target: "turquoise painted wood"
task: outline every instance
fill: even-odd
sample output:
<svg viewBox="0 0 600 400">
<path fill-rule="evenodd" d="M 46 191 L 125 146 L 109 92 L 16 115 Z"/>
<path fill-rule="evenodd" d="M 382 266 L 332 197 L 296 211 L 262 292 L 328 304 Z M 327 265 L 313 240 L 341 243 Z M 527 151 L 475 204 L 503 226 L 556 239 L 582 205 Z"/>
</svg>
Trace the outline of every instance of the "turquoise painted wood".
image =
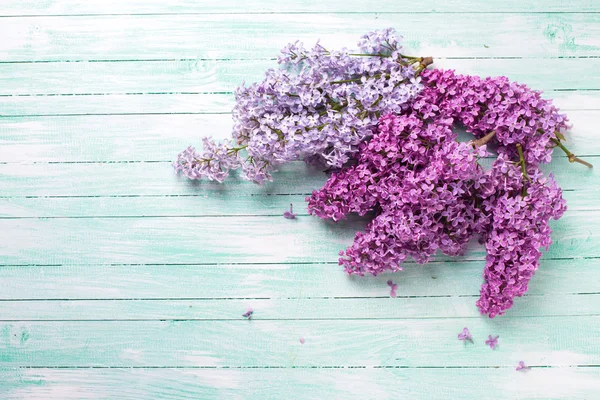
<svg viewBox="0 0 600 400">
<path fill-rule="evenodd" d="M 320 37 L 326 46 L 352 46 L 363 31 L 393 25 L 405 35 L 407 53 L 434 56 L 436 66 L 479 75 L 506 75 L 541 90 L 566 112 L 574 125 L 568 137 L 569 148 L 600 166 L 599 122 L 600 118 L 600 6 L 597 1 L 473 1 L 299 1 L 227 0 L 216 2 L 181 0 L 0 0 L 0 399 L 456 399 L 596 399 L 600 390 L 600 182 L 597 171 L 570 164 L 560 153 L 549 167 L 565 191 L 569 211 L 554 224 L 553 244 L 525 295 L 507 315 L 492 320 L 479 316 L 475 306 L 486 253 L 474 242 L 464 258 L 439 257 L 423 267 L 408 261 L 403 272 L 363 278 L 346 276 L 336 262 L 337 254 L 368 221 L 358 217 L 334 225 L 308 216 L 303 208 L 304 197 L 324 182 L 325 174 L 295 163 L 280 169 L 275 182 L 259 188 L 235 177 L 223 185 L 188 182 L 174 175 L 169 164 L 179 150 L 208 134 L 226 138 L 231 128 L 232 91 L 242 80 L 259 80 L 283 44 L 299 38 L 310 44 Z M 465 345 L 455 338 L 465 325 L 474 333 L 475 343 Z M 494 352 L 483 344 L 488 334 L 500 334 L 500 345 Z M 294 222 L 281 217 L 291 202 L 300 215 Z M 388 278 L 398 283 L 398 298 L 389 298 Z M 525 373 L 514 371 L 520 359 L 533 368 Z M 256 311 L 250 322 L 240 316 L 250 306 Z"/>
</svg>

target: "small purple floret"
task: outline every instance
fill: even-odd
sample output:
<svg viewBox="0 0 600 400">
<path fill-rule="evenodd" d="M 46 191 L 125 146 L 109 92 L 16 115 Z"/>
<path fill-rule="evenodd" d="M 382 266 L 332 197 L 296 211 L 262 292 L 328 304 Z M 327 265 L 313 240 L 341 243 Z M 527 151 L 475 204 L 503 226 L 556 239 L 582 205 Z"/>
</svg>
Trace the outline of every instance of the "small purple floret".
<svg viewBox="0 0 600 400">
<path fill-rule="evenodd" d="M 391 297 L 395 298 L 397 295 L 396 290 L 397 292 L 398 285 L 392 282 L 392 280 L 388 280 L 387 283 L 389 287 L 390 285 L 390 297 Z"/>
<path fill-rule="evenodd" d="M 498 345 L 498 340 L 499 336 L 492 337 L 492 335 L 489 335 L 488 338 L 489 339 L 485 341 L 486 346 L 487 344 L 493 351 Z"/>
<path fill-rule="evenodd" d="M 525 365 L 524 361 L 519 361 L 517 368 L 516 366 L 516 371 L 527 370 L 531 369 L 531 368 Z"/>
<path fill-rule="evenodd" d="M 472 335 L 467 327 L 465 327 L 462 332 L 458 334 L 458 340 L 465 341 L 469 341 L 473 344 L 473 340 Z"/>
<path fill-rule="evenodd" d="M 290 210 L 285 212 L 284 212 L 283 216 L 287 219 L 295 219 L 297 215 L 296 213 L 293 213 L 293 207 L 291 203 L 290 205 Z"/>
</svg>

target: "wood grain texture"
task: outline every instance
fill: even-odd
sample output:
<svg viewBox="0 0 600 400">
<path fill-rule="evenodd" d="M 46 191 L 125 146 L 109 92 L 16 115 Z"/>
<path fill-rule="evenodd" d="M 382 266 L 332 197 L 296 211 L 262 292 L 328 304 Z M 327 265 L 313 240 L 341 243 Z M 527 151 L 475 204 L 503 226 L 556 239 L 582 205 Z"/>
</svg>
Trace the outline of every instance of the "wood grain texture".
<svg viewBox="0 0 600 400">
<path fill-rule="evenodd" d="M 59 264 L 128 264 L 137 263 L 180 264 L 199 263 L 203 264 L 224 263 L 336 262 L 338 258 L 337 252 L 351 244 L 356 231 L 363 230 L 369 218 L 352 218 L 336 223 L 315 218 L 301 218 L 291 221 L 279 216 L 236 216 L 232 217 L 211 217 L 197 218 L 191 217 L 121 218 L 67 219 L 3 219 L 0 234 L 0 265 Z M 552 245 L 542 258 L 589 257 L 600 257 L 600 230 L 597 223 L 598 211 L 580 212 L 574 211 L 569 213 L 569 217 L 550 222 L 554 230 Z M 457 260 L 478 260 L 486 258 L 484 247 L 472 242 L 465 255 Z M 20 243 L 28 243 L 24 248 Z M 439 257 L 445 261 L 449 257 Z"/>
<path fill-rule="evenodd" d="M 301 217 L 308 216 L 304 201 L 308 194 L 270 195 L 238 195 L 231 197 L 226 193 L 222 194 L 218 192 L 210 195 L 194 194 L 177 196 L 161 195 L 107 196 L 75 197 L 22 197 L 0 198 L 0 219 L 61 218 L 136 217 L 187 217 L 224 216 L 245 216 L 254 215 L 279 217 L 288 210 L 291 203 L 295 205 L 295 212 Z M 600 211 L 598 200 L 600 193 L 597 189 L 565 191 L 562 196 L 567 200 L 569 211 Z M 227 208 L 222 207 L 225 200 L 228 204 Z M 202 202 L 202 207 L 197 203 Z"/>
<path fill-rule="evenodd" d="M 314 43 L 321 37 L 323 46 L 340 48 L 357 42 L 359 35 L 370 30 L 393 26 L 401 27 L 407 46 L 420 54 L 441 57 L 529 57 L 600 56 L 599 29 L 600 13 L 522 14 L 480 14 L 458 13 L 450 16 L 443 14 L 371 14 L 261 14 L 257 15 L 231 14 L 97 16 L 65 17 L 17 17 L 4 19 L 0 31 L 4 39 L 0 44 L 0 61 L 114 60 L 271 58 L 290 40 L 300 40 L 306 43 Z M 236 39 L 243 31 L 243 40 Z"/>
<path fill-rule="evenodd" d="M 232 92 L 242 82 L 261 81 L 267 69 L 279 67 L 275 60 L 194 60 L 99 62 L 23 63 L 17 66 L 12 63 L 0 63 L 0 94 L 5 96 L 78 95 L 188 93 L 199 93 Z M 600 68 L 600 58 L 532 59 L 528 58 L 510 59 L 487 58 L 481 59 L 444 59 L 436 58 L 433 63 L 437 68 L 454 69 L 463 74 L 475 74 L 485 76 L 504 76 L 522 82 L 537 90 L 600 90 L 600 77 L 592 73 Z M 560 76 L 555 75 L 557 68 L 563 72 Z"/>
<path fill-rule="evenodd" d="M 223 184 L 207 181 L 191 181 L 175 174 L 170 162 L 132 162 L 102 163 L 0 164 L 0 183 L 2 190 L 0 197 L 51 196 L 124 196 L 147 195 L 192 195 L 196 196 L 219 195 L 240 196 L 263 195 L 309 194 L 314 190 L 320 188 L 328 177 L 323 171 L 307 166 L 299 161 L 282 166 L 273 175 L 273 181 L 260 186 L 255 185 L 245 180 L 235 170 Z M 553 173 L 557 181 L 564 190 L 586 190 L 599 188 L 600 174 L 597 169 L 589 169 L 581 165 L 569 163 L 565 157 L 559 156 L 554 159 L 552 164 L 542 166 L 542 170 Z M 587 156 L 587 160 L 592 163 L 600 164 L 599 156 Z M 481 164 L 485 167 L 489 167 L 493 159 L 482 159 Z"/>
<path fill-rule="evenodd" d="M 138 368 L 116 369 L 51 369 L 39 368 L 7 369 L 1 372 L 5 380 L 0 392 L 6 400 L 44 400 L 48 399 L 65 400 L 93 399 L 97 398 L 133 400 L 158 398 L 169 400 L 186 398 L 243 400 L 250 398 L 277 400 L 282 398 L 320 400 L 325 398 L 365 400 L 365 393 L 378 399 L 391 400 L 400 398 L 444 400 L 462 397 L 467 393 L 474 398 L 487 398 L 492 392 L 495 398 L 517 399 L 585 399 L 600 391 L 599 369 L 579 367 L 535 368 L 525 373 L 515 373 L 513 367 L 500 368 L 464 368 L 458 369 L 428 368 L 300 368 L 278 369 L 210 369 L 174 368 L 150 369 Z"/>
<path fill-rule="evenodd" d="M 259 188 L 235 176 L 223 185 L 190 182 L 175 176 L 169 164 L 177 152 L 208 134 L 225 139 L 231 130 L 232 90 L 243 80 L 258 81 L 286 42 L 300 39 L 310 45 L 320 38 L 327 47 L 353 46 L 364 31 L 394 25 L 406 38 L 407 53 L 435 56 L 435 66 L 479 75 L 506 75 L 542 91 L 567 113 L 573 125 L 568 143 L 571 150 L 600 166 L 597 128 L 600 110 L 599 50 L 600 8 L 596 1 L 558 2 L 486 1 L 355 2 L 302 0 L 289 2 L 224 0 L 220 2 L 136 0 L 0 0 L 0 301 L 0 399 L 355 399 L 473 399 L 477 398 L 594 399 L 600 391 L 600 273 L 600 201 L 597 171 L 569 164 L 559 152 L 545 170 L 554 172 L 570 208 L 562 219 L 553 223 L 553 242 L 525 296 L 516 300 L 508 315 L 491 320 L 478 315 L 476 305 L 486 253 L 475 243 L 462 258 L 441 257 L 422 267 L 408 261 L 403 272 L 372 277 L 348 277 L 337 264 L 337 251 L 351 243 L 355 231 L 366 226 L 367 217 L 331 224 L 306 215 L 304 197 L 324 182 L 326 174 L 297 163 L 282 168 L 272 183 Z M 476 343 L 464 345 L 455 336 L 468 325 Z M 493 351 L 483 343 L 488 334 L 500 334 L 500 346 Z M 300 216 L 293 222 L 281 215 L 291 202 Z M 398 284 L 398 298 L 389 298 L 388 278 Z M 520 360 L 535 368 L 524 373 L 514 370 Z M 256 311 L 250 322 L 240 316 L 250 306 Z"/>
<path fill-rule="evenodd" d="M 126 2 L 115 0 L 47 0 L 39 2 L 28 0 L 4 0 L 0 9 L 0 14 L 7 16 L 75 15 L 88 14 L 95 15 L 118 14 L 146 14 L 150 13 L 165 14 L 248 13 L 260 14 L 267 13 L 307 13 L 330 12 L 359 13 L 371 12 L 386 13 L 405 12 L 409 13 L 480 12 L 500 12 L 519 13 L 542 12 L 600 12 L 600 7 L 592 0 L 578 1 L 576 7 L 557 0 L 551 0 L 540 2 L 524 2 L 517 0 L 491 1 L 483 3 L 475 0 L 456 0 L 444 1 L 426 0 L 415 3 L 408 3 L 383 0 L 373 4 L 366 2 L 350 2 L 339 0 L 331 0 L 326 2 L 314 0 L 288 1 L 284 10 L 278 3 L 256 0 L 249 1 L 239 0 L 230 0 L 208 3 L 189 0 L 172 0 L 168 2 L 157 0 L 130 0 Z"/>
<path fill-rule="evenodd" d="M 97 265 L 93 264 L 55 265 L 3 266 L 1 270 L 6 282 L 1 293 L 0 300 L 132 300 L 136 299 L 151 300 L 247 300 L 250 304 L 254 299 L 277 300 L 327 299 L 384 298 L 391 301 L 386 281 L 391 278 L 398 286 L 398 298 L 453 297 L 473 297 L 478 295 L 484 264 L 483 259 L 452 263 L 437 261 L 421 266 L 407 262 L 404 271 L 392 274 L 386 273 L 376 277 L 346 276 L 336 263 L 256 264 L 176 264 Z M 596 273 L 599 262 L 597 258 L 544 260 L 530 285 L 528 296 L 595 295 L 600 284 L 600 276 Z M 12 312 L 0 302 L 2 315 Z M 590 305 L 599 308 L 593 300 Z"/>
<path fill-rule="evenodd" d="M 366 367 L 385 366 L 408 367 L 514 367 L 518 360 L 527 360 L 530 365 L 559 366 L 592 366 L 600 364 L 600 347 L 596 338 L 600 333 L 600 316 L 560 316 L 556 317 L 512 317 L 501 319 L 451 319 L 445 318 L 382 320 L 285 320 L 267 321 L 239 319 L 235 321 L 42 321 L 0 322 L 0 334 L 3 338 L 0 347 L 3 367 L 211 367 L 273 367 L 277 368 L 343 366 Z M 471 345 L 457 340 L 457 335 L 467 323 L 477 342 Z M 499 335 L 499 345 L 494 351 L 483 343 L 489 334 Z M 571 332 L 585 332 L 586 336 L 576 336 Z M 303 345 L 298 341 L 303 336 L 307 342 Z M 551 331 L 546 329 L 549 323 L 554 325 Z"/>
<path fill-rule="evenodd" d="M 477 295 L 457 297 L 453 296 L 410 298 L 380 298 L 365 300 L 365 298 L 351 299 L 266 299 L 173 300 L 104 300 L 10 301 L 2 302 L 0 310 L 8 310 L 0 315 L 0 321 L 142 321 L 180 320 L 197 321 L 239 321 L 241 316 L 250 306 L 255 310 L 252 321 L 275 320 L 378 320 L 444 318 L 451 314 L 453 318 L 481 318 L 475 306 Z M 597 304 L 600 294 L 529 296 L 516 300 L 516 305 L 505 319 L 519 317 L 574 316 L 600 316 Z M 381 286 L 381 297 L 385 296 L 385 287 Z"/>
</svg>

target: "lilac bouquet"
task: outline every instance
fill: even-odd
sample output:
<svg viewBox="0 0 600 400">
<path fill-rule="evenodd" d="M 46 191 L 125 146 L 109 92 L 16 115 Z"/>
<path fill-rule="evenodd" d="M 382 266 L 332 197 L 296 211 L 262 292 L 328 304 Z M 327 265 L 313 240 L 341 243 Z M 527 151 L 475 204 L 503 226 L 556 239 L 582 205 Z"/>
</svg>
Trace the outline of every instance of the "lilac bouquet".
<svg viewBox="0 0 600 400">
<path fill-rule="evenodd" d="M 241 168 L 246 179 L 258 183 L 271 179 L 271 174 L 277 167 L 290 161 L 301 160 L 337 168 L 341 167 L 357 152 L 359 144 L 372 135 L 380 115 L 388 113 L 402 113 L 422 88 L 418 77 L 430 60 L 402 55 L 400 40 L 392 29 L 365 34 L 358 44 L 359 52 L 343 49 L 338 51 L 328 50 L 319 44 L 308 50 L 299 41 L 284 47 L 278 60 L 282 68 L 268 70 L 262 82 L 240 87 L 235 91 L 234 126 L 231 140 L 216 142 L 210 138 L 204 138 L 201 152 L 190 146 L 180 154 L 174 164 L 176 170 L 191 179 L 205 178 L 222 182 L 232 170 Z"/>
<path fill-rule="evenodd" d="M 405 56 L 393 29 L 368 33 L 360 39 L 358 52 L 328 50 L 319 44 L 307 51 L 299 42 L 287 45 L 279 58 L 280 68 L 268 70 L 263 82 L 237 88 L 232 139 L 220 142 L 204 137 L 202 151 L 190 147 L 180 153 L 174 165 L 176 170 L 191 179 L 225 180 L 231 170 L 242 169 L 244 177 L 256 183 L 266 182 L 278 166 L 297 160 L 319 164 L 334 170 L 324 186 L 307 198 L 309 213 L 337 221 L 352 213 L 373 213 L 374 217 L 364 232 L 358 232 L 352 245 L 340 253 L 339 262 L 348 273 L 362 275 L 401 270 L 402 263 L 410 257 L 421 263 L 428 262 L 437 251 L 452 256 L 463 254 L 470 239 L 477 238 L 486 245 L 487 256 L 478 306 L 481 313 L 492 317 L 503 314 L 512 307 L 514 298 L 523 295 L 540 263 L 541 248 L 547 249 L 551 242 L 550 219 L 559 219 L 567 208 L 561 190 L 551 176 L 544 177 L 539 164 L 550 162 L 553 150 L 558 147 L 567 154 L 569 161 L 591 166 L 568 151 L 563 143 L 568 125 L 566 117 L 538 92 L 502 77 L 486 78 L 457 74 L 451 71 L 425 69 L 432 59 Z M 459 124 L 475 137 L 469 142 L 459 142 L 453 128 Z M 483 169 L 479 160 L 490 155 L 488 145 L 498 154 L 490 169 Z M 291 209 L 283 215 L 289 219 L 297 217 Z M 389 280 L 392 296 L 396 295 L 395 284 Z"/>
</svg>

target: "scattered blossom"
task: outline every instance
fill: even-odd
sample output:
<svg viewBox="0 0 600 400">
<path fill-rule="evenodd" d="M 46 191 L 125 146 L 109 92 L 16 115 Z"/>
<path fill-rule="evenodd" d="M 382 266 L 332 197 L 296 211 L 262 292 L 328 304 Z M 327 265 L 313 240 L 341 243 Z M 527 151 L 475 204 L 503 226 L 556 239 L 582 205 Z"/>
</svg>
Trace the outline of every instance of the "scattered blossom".
<svg viewBox="0 0 600 400">
<path fill-rule="evenodd" d="M 290 205 L 290 210 L 285 212 L 284 212 L 283 216 L 287 219 L 295 219 L 297 215 L 296 213 L 293 213 L 293 207 L 291 203 Z"/>
<path fill-rule="evenodd" d="M 469 341 L 473 344 L 473 340 L 472 335 L 467 327 L 466 327 L 464 328 L 463 328 L 462 332 L 458 334 L 458 340 L 465 341 Z"/>
<path fill-rule="evenodd" d="M 486 346 L 487 345 L 493 350 L 497 347 L 498 343 L 498 340 L 499 336 L 492 337 L 492 335 L 488 335 L 488 340 L 485 341 Z"/>
<path fill-rule="evenodd" d="M 248 319 L 252 319 L 251 318 L 254 312 L 252 308 L 250 308 L 243 314 L 242 315 L 242 316 Z"/>
<path fill-rule="evenodd" d="M 397 292 L 398 285 L 392 282 L 392 280 L 388 280 L 387 283 L 387 284 L 390 288 L 390 297 L 395 298 L 397 295 L 396 290 Z"/>
<path fill-rule="evenodd" d="M 531 368 L 525 365 L 524 361 L 519 361 L 517 368 L 516 366 L 516 371 L 527 370 L 531 369 Z"/>
</svg>

